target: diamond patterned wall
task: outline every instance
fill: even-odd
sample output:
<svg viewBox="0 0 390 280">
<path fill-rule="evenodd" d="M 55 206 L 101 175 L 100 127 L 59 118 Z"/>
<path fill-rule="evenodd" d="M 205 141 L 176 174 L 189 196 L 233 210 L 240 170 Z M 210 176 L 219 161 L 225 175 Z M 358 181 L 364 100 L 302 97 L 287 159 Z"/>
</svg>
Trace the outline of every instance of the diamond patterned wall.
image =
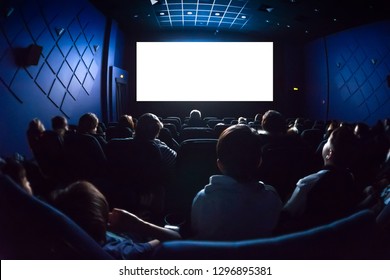
<svg viewBox="0 0 390 280">
<path fill-rule="evenodd" d="M 86 112 L 95 112 L 100 118 L 102 114 L 101 101 L 101 64 L 104 47 L 103 45 L 106 22 L 105 16 L 86 0 L 0 0 L 0 132 L 0 156 L 8 156 L 16 152 L 20 153 L 28 158 L 32 156 L 26 140 L 26 130 L 29 122 L 36 117 L 41 119 L 47 129 L 51 128 L 50 119 L 56 115 L 64 115 L 68 117 L 71 124 L 77 124 L 78 118 Z M 43 47 L 37 65 L 27 66 L 23 59 L 23 53 L 32 43 Z M 99 49 L 95 51 L 94 45 L 100 45 Z"/>
<path fill-rule="evenodd" d="M 7 11 L 14 10 L 9 16 L 0 19 L 0 80 L 7 89 L 7 94 L 11 95 L 21 103 L 25 102 L 24 96 L 26 89 L 21 88 L 19 83 L 30 84 L 37 87 L 47 98 L 56 107 L 64 114 L 69 117 L 71 113 L 72 105 L 83 95 L 90 95 L 98 74 L 100 60 L 97 60 L 94 45 L 102 46 L 101 34 L 96 37 L 96 32 L 104 33 L 94 27 L 94 19 L 90 13 L 90 9 L 86 8 L 87 1 L 52 1 L 37 0 L 33 1 L 23 1 L 15 6 L 9 5 L 3 7 Z M 36 44 L 43 47 L 38 65 L 26 66 L 14 64 L 18 58 L 15 50 L 27 48 L 31 44 Z"/>
<path fill-rule="evenodd" d="M 387 82 L 387 78 L 390 74 L 390 21 L 385 21 L 359 27 L 342 32 L 311 42 L 305 50 L 306 59 L 306 110 L 309 117 L 316 119 L 336 119 L 351 122 L 361 121 L 372 125 L 379 120 L 390 117 L 390 88 Z"/>
<path fill-rule="evenodd" d="M 348 31 L 332 36 L 327 40 L 329 56 L 330 102 L 330 107 L 329 114 L 330 118 L 335 118 L 350 121 L 365 121 L 374 124 L 377 120 L 390 117 L 390 90 L 387 84 L 387 76 L 390 75 L 390 35 L 388 31 L 390 28 L 390 22 L 383 23 L 371 25 Z"/>
</svg>

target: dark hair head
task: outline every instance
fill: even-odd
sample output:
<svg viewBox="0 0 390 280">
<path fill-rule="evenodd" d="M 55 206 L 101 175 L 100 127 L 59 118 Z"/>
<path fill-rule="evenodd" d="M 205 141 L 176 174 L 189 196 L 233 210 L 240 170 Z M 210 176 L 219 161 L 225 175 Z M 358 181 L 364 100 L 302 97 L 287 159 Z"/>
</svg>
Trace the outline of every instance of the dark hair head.
<svg viewBox="0 0 390 280">
<path fill-rule="evenodd" d="M 63 130 L 67 129 L 68 123 L 66 118 L 62 116 L 56 116 L 51 119 L 52 129 L 54 130 L 65 129 Z"/>
<path fill-rule="evenodd" d="M 119 118 L 118 122 L 118 126 L 123 127 L 131 128 L 133 131 L 134 127 L 134 122 L 132 116 L 128 115 L 123 115 Z"/>
<path fill-rule="evenodd" d="M 14 182 L 21 186 L 23 186 L 23 179 L 26 178 L 26 171 L 22 163 L 17 160 L 11 158 L 7 158 L 4 164 L 1 168 L 2 173 L 9 176 Z"/>
<path fill-rule="evenodd" d="M 33 137 L 38 137 L 45 131 L 45 127 L 44 126 L 40 119 L 36 118 L 35 118 L 30 121 L 28 126 L 27 133 L 28 137 L 35 138 Z"/>
<path fill-rule="evenodd" d="M 151 113 L 144 113 L 138 120 L 135 132 L 135 137 L 139 139 L 150 140 L 152 140 L 156 138 L 163 127 L 162 123 L 157 116 Z"/>
<path fill-rule="evenodd" d="M 100 244 L 104 243 L 106 239 L 106 232 L 108 220 L 109 208 L 107 200 L 101 192 L 92 184 L 86 181 L 77 181 L 64 189 L 57 191 L 53 196 L 53 205 L 63 212 L 73 220 Z"/>
<path fill-rule="evenodd" d="M 26 132 L 28 143 L 33 152 L 35 152 L 38 148 L 39 150 L 39 140 L 45 130 L 45 128 L 43 124 L 40 119 L 36 118 L 33 118 L 29 123 L 28 128 Z"/>
<path fill-rule="evenodd" d="M 263 115 L 262 120 L 262 126 L 264 130 L 272 134 L 282 134 L 286 133 L 286 124 L 285 119 L 281 113 L 277 111 L 273 110 L 269 110 Z"/>
<path fill-rule="evenodd" d="M 354 130 L 354 134 L 359 138 L 365 138 L 369 137 L 370 133 L 370 128 L 366 123 L 360 122 L 356 124 L 355 125 Z"/>
<path fill-rule="evenodd" d="M 335 129 L 331 134 L 329 140 L 329 144 L 334 153 L 333 162 L 338 165 L 343 166 L 347 166 L 353 162 L 351 162 L 355 154 L 356 143 L 357 139 L 352 130 L 349 126 L 342 126 Z"/>
<path fill-rule="evenodd" d="M 261 159 L 261 145 L 258 137 L 251 128 L 243 124 L 238 124 L 229 127 L 222 132 L 217 143 L 217 156 L 224 168 L 225 174 L 240 182 L 247 182 L 253 180 L 254 178 Z"/>
<path fill-rule="evenodd" d="M 28 126 L 28 130 L 33 131 L 42 132 L 46 129 L 45 128 L 43 124 L 40 119 L 36 118 L 35 118 L 30 121 Z"/>
<path fill-rule="evenodd" d="M 77 130 L 80 133 L 90 133 L 96 131 L 99 121 L 95 113 L 86 113 L 80 117 Z"/>
</svg>

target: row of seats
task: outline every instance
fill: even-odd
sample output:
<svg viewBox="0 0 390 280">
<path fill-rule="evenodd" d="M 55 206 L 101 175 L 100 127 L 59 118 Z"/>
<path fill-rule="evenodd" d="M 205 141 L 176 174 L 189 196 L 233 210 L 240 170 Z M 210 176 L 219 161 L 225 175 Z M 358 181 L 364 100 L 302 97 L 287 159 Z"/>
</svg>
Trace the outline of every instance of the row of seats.
<svg viewBox="0 0 390 280">
<path fill-rule="evenodd" d="M 388 259 L 390 255 L 390 247 L 382 246 L 383 236 L 383 229 L 389 226 L 389 219 L 383 219 L 383 215 L 389 217 L 390 209 L 388 204 L 377 218 L 371 210 L 364 210 L 332 223 L 301 232 L 276 237 L 232 242 L 218 242 L 187 240 L 163 242 L 154 252 L 150 259 L 209 259 L 254 259 L 258 260 L 267 259 L 299 260 L 316 259 L 322 260 L 327 259 L 333 260 L 344 259 Z M 113 259 L 93 239 L 69 218 L 51 206 L 22 191 L 9 177 L 0 174 L 0 221 L 3 226 L 0 230 L 0 259 L 91 259 L 97 259 L 108 260 Z"/>
<path fill-rule="evenodd" d="M 132 138 L 115 138 L 110 140 L 104 149 L 94 137 L 90 135 L 71 133 L 66 135 L 63 144 L 55 133 L 45 133 L 44 148 L 35 156 L 43 172 L 50 177 L 66 184 L 79 179 L 87 179 L 98 185 L 112 201 L 128 208 L 136 202 L 130 198 L 138 197 L 134 194 L 134 190 L 149 189 L 154 185 L 156 189 L 165 186 L 167 191 L 166 205 L 170 211 L 184 211 L 189 213 L 192 200 L 196 193 L 207 184 L 210 176 L 214 174 L 220 174 L 216 164 L 217 157 L 216 152 L 217 139 L 211 133 L 212 128 L 187 128 L 182 131 L 183 135 L 188 130 L 188 139 L 181 142 L 177 151 L 176 165 L 172 175 L 161 167 L 161 156 L 157 147 L 151 143 L 142 145 Z M 276 146 L 268 145 L 263 148 L 263 160 L 258 175 L 259 179 L 275 187 L 284 201 L 288 198 L 298 180 L 313 171 L 314 153 L 307 145 L 301 146 Z M 118 200 L 118 193 L 123 193 L 124 189 L 128 190 L 128 195 L 120 195 Z"/>
</svg>

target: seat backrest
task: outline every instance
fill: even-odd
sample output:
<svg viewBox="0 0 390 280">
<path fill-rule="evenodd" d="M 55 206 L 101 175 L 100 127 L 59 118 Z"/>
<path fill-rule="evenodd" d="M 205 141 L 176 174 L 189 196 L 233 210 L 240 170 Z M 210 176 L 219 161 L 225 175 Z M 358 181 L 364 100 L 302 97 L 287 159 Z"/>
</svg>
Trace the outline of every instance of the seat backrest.
<svg viewBox="0 0 390 280">
<path fill-rule="evenodd" d="M 0 175 L 0 255 L 1 259 L 109 259 L 113 258 L 103 250 L 99 244 L 94 241 L 91 237 L 68 217 L 48 204 L 28 194 L 12 180 L 8 176 Z"/>
<path fill-rule="evenodd" d="M 77 133 L 67 135 L 64 139 L 64 146 L 65 158 L 68 171 L 73 180 L 83 179 L 90 180 L 99 177 L 104 176 L 106 172 L 106 165 L 107 163 L 106 156 L 102 148 L 97 139 L 90 135 Z"/>
<path fill-rule="evenodd" d="M 166 118 L 162 120 L 162 121 L 164 125 L 169 123 L 175 125 L 176 129 L 176 131 L 180 131 L 181 127 L 181 122 L 180 118 L 176 117 L 168 117 L 170 118 Z"/>
<path fill-rule="evenodd" d="M 235 117 L 224 117 L 223 120 L 224 123 L 227 124 L 232 124 L 232 120 L 233 121 L 238 119 Z"/>
<path fill-rule="evenodd" d="M 164 126 L 160 131 L 159 136 L 158 134 L 158 139 L 165 143 L 167 146 L 174 150 L 176 150 L 178 145 L 177 141 L 176 141 L 172 135 L 171 131 L 167 128 Z"/>
<path fill-rule="evenodd" d="M 267 184 L 269 184 L 276 188 L 283 202 L 287 200 L 295 189 L 296 183 L 299 179 L 309 174 L 311 170 L 310 167 L 311 159 L 310 154 L 308 149 L 304 147 L 296 147 L 265 145 L 262 150 L 262 162 L 259 168 L 258 179 Z"/>
<path fill-rule="evenodd" d="M 207 124 L 209 127 L 214 129 L 217 124 L 222 123 L 223 123 L 223 120 L 221 119 L 209 119 L 211 120 L 207 120 Z"/>
<path fill-rule="evenodd" d="M 54 131 L 46 130 L 43 134 L 39 141 L 40 149 L 40 153 L 36 155 L 36 159 L 41 169 L 44 174 L 52 179 L 62 179 L 66 171 L 64 152 L 63 139 Z"/>
<path fill-rule="evenodd" d="M 115 126 L 117 127 L 108 127 L 106 131 L 106 137 L 107 141 L 108 141 L 114 138 L 128 138 L 133 136 L 133 132 L 130 128 L 126 127 L 121 127 Z"/>
<path fill-rule="evenodd" d="M 181 143 L 177 154 L 176 163 L 176 172 L 173 195 L 175 195 L 178 208 L 183 211 L 189 211 L 193 199 L 197 192 L 205 186 L 209 181 L 210 175 L 219 174 L 216 162 L 217 160 L 216 149 L 217 139 L 188 139 Z"/>
<path fill-rule="evenodd" d="M 304 231 L 276 237 L 232 242 L 193 241 L 195 240 L 163 242 L 161 246 L 157 248 L 153 256 L 154 259 L 234 259 L 279 260 L 311 260 L 318 259 L 322 260 L 353 259 L 368 259 L 371 255 L 372 244 L 375 225 L 375 215 L 370 210 L 363 210 L 350 216 L 326 225 Z"/>
<path fill-rule="evenodd" d="M 164 123 L 164 128 L 170 129 L 168 130 L 170 131 L 173 138 L 177 140 L 178 140 L 178 133 L 177 126 L 175 124 L 171 123 Z"/>
<path fill-rule="evenodd" d="M 182 142 L 189 139 L 193 139 L 210 138 L 216 138 L 213 129 L 208 127 L 186 127 L 184 128 L 183 128 L 180 134 L 180 142 Z"/>
<path fill-rule="evenodd" d="M 164 119 L 170 120 L 173 119 L 178 121 L 178 122 L 181 127 L 182 122 L 180 117 L 176 116 L 169 116 Z"/>
<path fill-rule="evenodd" d="M 145 187 L 157 183 L 162 170 L 162 159 L 160 151 L 157 145 L 152 141 L 141 141 L 131 138 L 125 139 L 113 139 L 109 141 L 106 147 L 106 151 L 110 173 L 114 178 L 120 180 L 116 182 L 127 183 L 135 188 Z"/>
<path fill-rule="evenodd" d="M 302 131 L 301 136 L 301 137 L 311 150 L 315 151 L 315 150 L 321 142 L 323 139 L 323 132 L 319 129 L 306 129 Z"/>
<path fill-rule="evenodd" d="M 377 216 L 376 221 L 380 229 L 381 229 L 389 233 L 390 233 L 390 203 L 386 205 L 382 209 Z M 390 195 L 388 195 L 389 196 L 390 198 Z"/>
<path fill-rule="evenodd" d="M 376 257 L 379 259 L 384 259 L 389 260 L 390 258 L 390 242 L 389 238 L 390 234 L 390 204 L 387 200 L 387 202 L 376 217 L 376 225 L 377 223 L 378 232 L 376 240 L 376 244 L 377 252 Z M 388 194 L 386 199 L 390 199 L 390 194 Z"/>
<path fill-rule="evenodd" d="M 214 126 L 214 130 L 216 138 L 220 138 L 219 137 L 223 131 L 227 128 L 231 126 L 230 124 L 219 123 Z"/>
<path fill-rule="evenodd" d="M 106 151 L 108 162 L 109 175 L 113 184 L 105 191 L 105 195 L 108 199 L 111 205 L 115 205 L 115 207 L 122 208 L 132 212 L 136 212 L 143 208 L 142 201 L 142 197 L 146 194 L 154 194 L 158 192 L 164 184 L 164 178 L 161 151 L 154 141 L 141 141 L 131 138 L 126 139 L 111 139 L 106 146 Z"/>
</svg>

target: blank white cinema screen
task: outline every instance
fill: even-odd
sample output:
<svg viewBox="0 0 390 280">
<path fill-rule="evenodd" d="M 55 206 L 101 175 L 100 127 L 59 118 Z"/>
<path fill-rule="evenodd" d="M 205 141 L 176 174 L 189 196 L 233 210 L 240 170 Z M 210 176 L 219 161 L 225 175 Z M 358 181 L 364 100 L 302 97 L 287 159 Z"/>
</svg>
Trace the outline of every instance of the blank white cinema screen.
<svg viewBox="0 0 390 280">
<path fill-rule="evenodd" d="M 273 42 L 137 42 L 136 81 L 136 101 L 273 101 Z"/>
</svg>

